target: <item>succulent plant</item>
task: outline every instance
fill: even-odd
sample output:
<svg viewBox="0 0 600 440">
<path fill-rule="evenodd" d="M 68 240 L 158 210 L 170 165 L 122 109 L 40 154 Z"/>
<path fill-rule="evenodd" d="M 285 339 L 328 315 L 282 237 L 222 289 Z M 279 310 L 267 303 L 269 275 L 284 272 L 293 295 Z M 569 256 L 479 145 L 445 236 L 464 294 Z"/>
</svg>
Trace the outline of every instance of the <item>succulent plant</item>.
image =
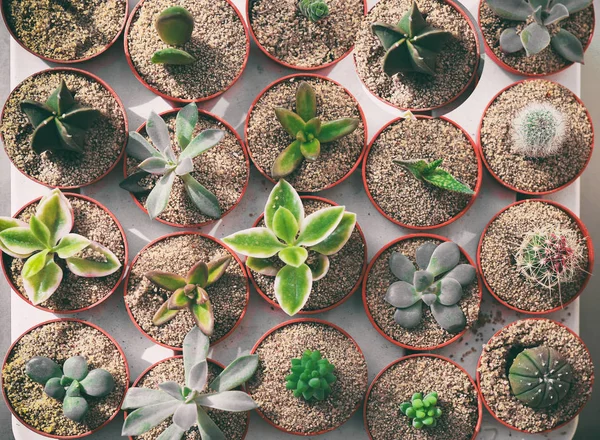
<svg viewBox="0 0 600 440">
<path fill-rule="evenodd" d="M 522 403 L 533 408 L 546 408 L 556 404 L 565 397 L 569 390 L 573 379 L 572 367 L 559 351 L 549 347 L 540 346 L 532 348 L 527 348 L 516 356 L 509 370 L 509 380 L 512 392 Z"/>
<path fill-rule="evenodd" d="M 394 25 L 378 22 L 371 24 L 371 31 L 380 41 L 386 52 L 383 59 L 383 69 L 386 75 L 391 77 L 399 73 L 415 72 L 435 76 L 437 57 L 452 34 L 443 30 L 437 29 L 427 23 L 414 0 L 409 10 L 403 17 L 398 24 Z"/>
<path fill-rule="evenodd" d="M 63 277 L 63 269 L 55 262 L 55 257 L 65 261 L 67 268 L 77 276 L 91 278 L 107 276 L 117 271 L 122 265 L 117 257 L 107 248 L 78 234 L 70 233 L 74 223 L 73 210 L 68 200 L 59 189 L 55 189 L 43 197 L 38 203 L 35 215 L 31 216 L 29 224 L 17 219 L 6 217 L 0 217 L 0 250 L 12 257 L 26 260 L 21 272 L 24 288 L 28 297 L 34 305 L 44 302 L 58 289 Z"/>
<path fill-rule="evenodd" d="M 128 414 L 122 429 L 122 436 L 138 436 L 158 425 L 172 415 L 173 423 L 157 438 L 161 440 L 180 440 L 188 429 L 196 425 L 203 440 L 224 440 L 225 436 L 218 426 L 208 415 L 205 408 L 211 408 L 223 411 L 238 412 L 247 411 L 257 408 L 256 404 L 249 395 L 242 391 L 232 390 L 243 384 L 253 376 L 258 366 L 258 355 L 248 355 L 239 357 L 230 364 L 207 388 L 208 370 L 207 356 L 209 347 L 209 339 L 195 326 L 185 337 L 183 345 L 183 358 L 185 374 L 184 387 L 173 381 L 161 383 L 158 390 L 135 387 L 129 388 L 122 405 L 123 410 L 135 410 Z"/>
<path fill-rule="evenodd" d="M 438 392 L 432 392 L 423 397 L 423 393 L 414 393 L 410 402 L 405 402 L 400 405 L 400 411 L 412 421 L 412 426 L 417 429 L 432 427 L 437 426 L 437 420 L 442 416 L 442 410 L 437 406 L 438 398 Z"/>
<path fill-rule="evenodd" d="M 312 22 L 316 22 L 328 16 L 330 12 L 328 4 L 325 0 L 299 0 L 298 7 L 302 14 Z"/>
<path fill-rule="evenodd" d="M 356 215 L 345 211 L 345 206 L 335 206 L 322 209 L 305 217 L 302 201 L 293 187 L 284 180 L 280 180 L 271 193 L 265 206 L 264 217 L 266 227 L 256 227 L 238 232 L 223 239 L 234 251 L 247 256 L 246 265 L 254 271 L 266 276 L 275 276 L 274 291 L 277 300 L 282 309 L 289 315 L 294 315 L 303 308 L 309 297 L 312 287 L 312 283 L 324 277 L 329 269 L 329 256 L 338 253 L 349 239 L 356 225 Z M 306 263 L 310 250 L 317 253 L 316 264 L 311 267 Z M 285 265 L 281 269 L 270 259 L 276 255 Z"/>
<path fill-rule="evenodd" d="M 89 406 L 86 398 L 97 398 L 104 397 L 111 393 L 115 387 L 114 377 L 107 371 L 103 369 L 94 369 L 88 372 L 88 365 L 86 359 L 81 356 L 74 356 L 65 361 L 62 368 L 50 358 L 37 356 L 30 359 L 26 364 L 25 370 L 28 377 L 38 383 L 44 385 L 44 393 L 52 398 L 63 402 L 63 414 L 68 418 L 76 422 L 81 422 L 87 413 Z"/>
<path fill-rule="evenodd" d="M 316 116 L 316 93 L 309 83 L 301 81 L 296 92 L 296 112 L 280 107 L 275 109 L 276 116 L 281 125 L 294 140 L 276 159 L 272 167 L 271 174 L 274 179 L 279 179 L 287 176 L 300 166 L 304 159 L 311 161 L 317 160 L 321 151 L 321 144 L 332 142 L 350 134 L 358 127 L 360 120 L 353 118 L 345 118 L 323 123 L 320 118 Z"/>
<path fill-rule="evenodd" d="M 560 28 L 560 22 L 575 13 L 585 9 L 592 4 L 592 0 L 486 0 L 488 5 L 496 15 L 504 19 L 529 23 L 520 31 L 516 28 L 505 29 L 500 36 L 500 48 L 507 53 L 513 53 L 525 49 L 527 56 L 535 55 L 551 45 L 558 54 L 570 62 L 584 63 L 584 49 L 580 40 L 567 30 Z"/>
<path fill-rule="evenodd" d="M 511 134 L 513 151 L 523 156 L 533 158 L 542 158 L 552 156 L 558 154 L 562 149 L 567 138 L 567 128 L 566 119 L 562 112 L 550 103 L 540 102 L 532 102 L 527 105 L 517 113 L 511 123 Z"/>
<path fill-rule="evenodd" d="M 392 273 L 400 280 L 391 284 L 386 292 L 385 301 L 397 308 L 394 316 L 395 322 L 404 328 L 410 329 L 418 326 L 421 321 L 423 304 L 429 306 L 433 317 L 440 326 L 448 332 L 457 333 L 466 327 L 466 318 L 461 308 L 457 304 L 463 295 L 463 289 L 470 285 L 476 278 L 476 268 L 468 264 L 459 264 L 460 254 L 459 246 L 452 242 L 445 242 L 439 245 L 429 242 L 419 247 L 416 251 L 416 261 L 420 270 L 417 270 L 408 257 L 398 252 L 392 253 L 389 260 L 389 267 Z"/>
<path fill-rule="evenodd" d="M 331 392 L 331 386 L 337 379 L 333 372 L 335 368 L 326 358 L 323 358 L 319 350 L 305 350 L 301 358 L 295 358 L 291 360 L 291 374 L 286 377 L 286 388 L 293 391 L 293 395 L 299 398 L 301 397 L 308 401 L 312 399 L 321 401 L 327 399 Z"/>
<path fill-rule="evenodd" d="M 155 22 L 155 27 L 162 41 L 167 44 L 173 46 L 182 46 L 188 42 L 191 38 L 194 27 L 194 18 L 190 12 L 185 8 L 181 6 L 172 6 L 162 11 L 157 18 Z M 159 64 L 184 65 L 194 63 L 197 59 L 184 50 L 175 48 L 166 48 L 158 50 L 154 53 L 151 59 L 152 63 Z"/>
<path fill-rule="evenodd" d="M 81 106 L 75 100 L 73 94 L 68 88 L 65 82 L 62 78 L 60 84 L 44 103 L 24 99 L 20 104 L 21 109 L 35 129 L 32 136 L 30 145 L 35 153 L 41 154 L 47 151 L 69 151 L 82 154 L 86 132 L 100 115 L 98 110 Z"/>
<path fill-rule="evenodd" d="M 191 174 L 194 170 L 194 159 L 220 142 L 226 133 L 222 130 L 216 129 L 206 129 L 193 138 L 194 129 L 198 121 L 198 110 L 195 103 L 190 103 L 178 112 L 176 122 L 176 138 L 180 153 L 176 155 L 171 145 L 171 138 L 168 127 L 164 120 L 154 112 L 151 113 L 146 124 L 146 131 L 152 142 L 153 146 L 140 134 L 133 131 L 129 133 L 129 140 L 126 153 L 141 162 L 138 166 L 139 171 L 135 172 L 120 183 L 120 187 L 134 194 L 143 194 L 149 192 L 145 206 L 151 219 L 159 216 L 167 206 L 175 178 L 179 177 L 182 181 L 189 198 L 202 214 L 214 218 L 218 218 L 222 215 L 217 197 L 197 181 Z M 147 187 L 140 185 L 140 181 L 151 174 L 160 176 L 151 192 Z"/>
<path fill-rule="evenodd" d="M 424 160 L 420 159 L 418 160 L 394 160 L 394 163 L 400 165 L 409 171 L 417 179 L 428 183 L 434 186 L 445 190 L 469 195 L 473 195 L 474 191 L 466 185 L 456 179 L 446 170 L 439 168 L 444 159 L 439 159 L 428 163 Z"/>
</svg>

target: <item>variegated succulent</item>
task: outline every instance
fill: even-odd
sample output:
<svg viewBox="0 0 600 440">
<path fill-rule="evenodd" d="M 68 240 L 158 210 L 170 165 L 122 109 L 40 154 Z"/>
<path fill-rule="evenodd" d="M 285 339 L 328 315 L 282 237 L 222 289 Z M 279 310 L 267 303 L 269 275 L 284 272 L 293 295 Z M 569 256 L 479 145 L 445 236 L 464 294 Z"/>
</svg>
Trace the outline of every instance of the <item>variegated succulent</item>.
<svg viewBox="0 0 600 440">
<path fill-rule="evenodd" d="M 100 244 L 78 234 L 70 233 L 74 224 L 74 216 L 72 208 L 68 200 L 60 190 L 55 189 L 41 199 L 37 206 L 35 215 L 31 216 L 29 224 L 17 219 L 8 217 L 0 217 L 0 250 L 13 257 L 26 260 L 21 273 L 26 294 L 34 305 L 43 303 L 58 289 L 63 277 L 63 268 L 54 260 L 57 258 L 64 261 L 69 271 L 80 277 L 104 277 L 116 272 L 121 266 L 119 259 L 107 248 Z"/>
<path fill-rule="evenodd" d="M 424 160 L 394 160 L 394 163 L 400 165 L 409 171 L 417 179 L 428 183 L 434 186 L 445 190 L 469 195 L 473 195 L 474 191 L 469 187 L 455 178 L 447 171 L 439 167 L 443 164 L 443 159 L 439 159 L 428 163 Z"/>
<path fill-rule="evenodd" d="M 303 203 L 294 188 L 284 180 L 280 180 L 271 193 L 266 204 L 264 214 L 265 227 L 256 227 L 238 232 L 223 239 L 233 250 L 248 257 L 246 264 L 252 270 L 266 276 L 275 276 L 274 290 L 277 301 L 283 310 L 289 315 L 294 315 L 302 309 L 308 300 L 314 282 L 324 277 L 329 269 L 329 256 L 338 253 L 350 238 L 356 223 L 356 214 L 345 211 L 345 206 L 334 206 L 322 209 L 305 217 Z M 316 252 L 316 263 L 312 268 L 306 263 L 310 251 Z M 276 255 L 285 265 L 280 269 L 271 258 Z"/>
<path fill-rule="evenodd" d="M 155 26 L 161 40 L 169 45 L 176 46 L 184 46 L 191 38 L 194 27 L 194 18 L 190 12 L 185 8 L 181 6 L 172 6 L 162 11 L 158 16 L 155 22 Z M 159 64 L 183 65 L 195 63 L 197 59 L 184 50 L 179 48 L 170 47 L 156 51 L 151 58 L 152 63 Z"/>
</svg>

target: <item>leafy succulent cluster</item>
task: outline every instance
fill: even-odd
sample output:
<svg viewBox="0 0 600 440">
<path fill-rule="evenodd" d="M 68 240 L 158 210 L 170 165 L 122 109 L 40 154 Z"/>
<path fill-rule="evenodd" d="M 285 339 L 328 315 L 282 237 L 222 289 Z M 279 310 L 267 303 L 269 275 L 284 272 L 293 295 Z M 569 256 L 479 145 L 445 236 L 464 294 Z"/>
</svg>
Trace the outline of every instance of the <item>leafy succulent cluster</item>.
<svg viewBox="0 0 600 440">
<path fill-rule="evenodd" d="M 96 398 L 105 397 L 114 390 L 115 384 L 113 376 L 107 371 L 103 369 L 94 369 L 88 372 L 88 365 L 86 359 L 81 356 L 75 356 L 66 360 L 61 368 L 57 363 L 46 357 L 33 357 L 26 364 L 26 374 L 34 381 L 44 385 L 44 393 L 50 397 L 63 402 L 63 414 L 68 418 L 76 422 L 81 422 L 87 414 L 89 407 L 86 397 Z"/>
<path fill-rule="evenodd" d="M 35 129 L 31 139 L 31 147 L 35 153 L 41 154 L 47 151 L 69 151 L 82 154 L 86 132 L 100 115 L 98 110 L 81 106 L 75 100 L 73 94 L 68 88 L 65 82 L 62 78 L 60 84 L 52 93 L 45 103 L 29 100 L 25 100 L 20 103 L 21 110 L 25 113 L 28 119 Z"/>
<path fill-rule="evenodd" d="M 117 257 L 107 248 L 78 234 L 70 233 L 74 223 L 73 210 L 68 200 L 59 189 L 55 189 L 43 197 L 38 203 L 35 215 L 31 216 L 29 224 L 11 217 L 0 217 L 0 250 L 13 257 L 26 260 L 21 272 L 24 288 L 28 297 L 34 305 L 44 302 L 58 289 L 63 277 L 63 270 L 55 260 L 55 256 L 64 261 L 71 272 L 80 277 L 105 277 L 115 272 L 122 266 Z"/>
<path fill-rule="evenodd" d="M 428 163 L 424 160 L 421 159 L 417 160 L 394 160 L 395 163 L 405 168 L 417 179 L 428 183 L 434 186 L 445 190 L 469 195 L 473 195 L 474 192 L 471 188 L 459 181 L 447 171 L 439 167 L 443 163 L 443 159 L 439 159 Z"/>
<path fill-rule="evenodd" d="M 177 157 L 171 145 L 171 139 L 168 126 L 164 120 L 154 112 L 151 113 L 146 124 L 146 131 L 154 146 L 149 143 L 142 135 L 133 131 L 129 133 L 129 140 L 126 153 L 141 162 L 138 166 L 139 171 L 135 172 L 120 183 L 120 187 L 134 194 L 148 194 L 145 206 L 151 219 L 158 217 L 166 209 L 176 176 L 180 178 L 190 199 L 203 215 L 218 219 L 221 215 L 221 211 L 217 197 L 197 181 L 191 174 L 194 170 L 194 159 L 219 143 L 225 135 L 224 130 L 214 129 L 205 130 L 193 137 L 194 130 L 198 120 L 198 110 L 195 103 L 191 103 L 180 110 L 176 118 L 176 138 L 180 152 Z M 161 176 L 152 190 L 140 185 L 140 181 L 151 174 Z"/>
<path fill-rule="evenodd" d="M 435 28 L 427 23 L 414 0 L 409 10 L 403 17 L 398 24 L 394 25 L 378 22 L 371 24 L 371 31 L 380 41 L 386 52 L 383 59 L 383 71 L 390 77 L 400 73 L 416 72 L 433 76 L 435 75 L 437 57 L 441 52 L 451 35 L 449 32 Z"/>
<path fill-rule="evenodd" d="M 524 350 L 516 356 L 509 370 L 509 380 L 512 392 L 518 399 L 526 405 L 533 408 L 545 408 L 556 404 L 566 396 L 573 380 L 572 367 L 560 352 L 550 347 L 539 346 Z"/>
<path fill-rule="evenodd" d="M 504 30 L 500 37 L 500 45 L 502 50 L 507 53 L 514 53 L 525 49 L 527 56 L 535 55 L 551 45 L 558 54 L 570 62 L 584 63 L 584 49 L 580 40 L 567 30 L 560 28 L 560 22 L 575 13 L 587 8 L 592 4 L 592 0 L 486 0 L 489 7 L 493 10 L 495 14 L 504 19 L 529 23 L 519 32 L 517 28 L 509 28 Z"/>
<path fill-rule="evenodd" d="M 300 166 L 303 160 L 316 161 L 321 151 L 321 144 L 332 142 L 350 134 L 358 127 L 360 120 L 353 118 L 344 118 L 329 122 L 322 122 L 320 118 L 316 116 L 317 106 L 315 91 L 309 83 L 302 81 L 297 88 L 296 97 L 296 112 L 280 107 L 275 109 L 276 116 L 281 125 L 294 140 L 276 159 L 272 167 L 271 175 L 276 180 L 287 176 Z"/>
<path fill-rule="evenodd" d="M 302 14 L 312 22 L 316 22 L 328 16 L 330 12 L 328 4 L 325 0 L 299 0 L 298 7 Z"/>
<path fill-rule="evenodd" d="M 410 402 L 405 402 L 400 405 L 400 411 L 412 421 L 412 426 L 417 429 L 420 429 L 430 427 L 435 427 L 437 424 L 437 420 L 442 416 L 442 410 L 437 406 L 438 400 L 438 392 L 432 392 L 423 397 L 423 393 L 414 393 Z"/>
<path fill-rule="evenodd" d="M 457 304 L 463 295 L 463 289 L 470 285 L 476 278 L 476 269 L 468 264 L 459 264 L 460 254 L 459 246 L 452 242 L 445 242 L 439 245 L 429 242 L 419 247 L 416 252 L 416 261 L 420 270 L 417 270 L 408 257 L 398 252 L 392 253 L 389 260 L 389 267 L 392 273 L 400 280 L 390 285 L 386 293 L 385 301 L 397 308 L 394 317 L 396 323 L 405 328 L 410 329 L 418 326 L 422 318 L 422 304 L 429 306 L 432 314 L 437 323 L 448 332 L 457 333 L 466 327 L 466 318 L 461 308 Z"/>
<path fill-rule="evenodd" d="M 567 138 L 567 128 L 566 119 L 562 112 L 550 103 L 540 102 L 532 102 L 519 111 L 511 123 L 511 134 L 513 151 L 525 157 L 538 158 L 549 157 L 555 155 L 561 151 Z"/>
<path fill-rule="evenodd" d="M 196 425 L 202 438 L 206 440 L 224 440 L 225 436 L 218 426 L 208 415 L 205 408 L 211 408 L 223 411 L 236 412 L 248 411 L 257 408 L 256 404 L 249 395 L 242 391 L 233 390 L 252 378 L 258 366 L 258 355 L 241 356 L 235 360 L 215 379 L 208 386 L 209 393 L 205 393 L 208 377 L 208 366 L 207 357 L 209 346 L 209 339 L 195 326 L 185 337 L 183 345 L 183 358 L 185 374 L 185 383 L 183 387 L 173 381 L 161 383 L 158 390 L 135 387 L 129 389 L 123 402 L 122 410 L 135 410 L 128 414 L 122 429 L 122 436 L 138 436 L 158 425 L 172 415 L 174 421 L 156 440 L 180 440 L 188 429 Z"/>
<path fill-rule="evenodd" d="M 226 256 L 208 263 L 198 262 L 190 269 L 185 277 L 177 274 L 156 270 L 148 272 L 144 276 L 156 286 L 174 293 L 169 298 L 159 309 L 154 316 L 152 321 L 155 326 L 163 325 L 175 317 L 180 310 L 187 309 L 191 313 L 196 324 L 205 335 L 212 336 L 214 328 L 214 316 L 212 304 L 208 294 L 205 289 L 219 280 L 225 272 L 231 261 L 232 256 Z"/>
<path fill-rule="evenodd" d="M 303 397 L 307 402 L 312 399 L 321 401 L 326 399 L 331 393 L 331 386 L 337 379 L 333 372 L 335 368 L 318 350 L 305 350 L 301 358 L 295 358 L 291 360 L 291 374 L 286 377 L 286 388 L 293 391 L 295 397 Z"/>
<path fill-rule="evenodd" d="M 191 38 L 194 27 L 194 18 L 190 12 L 185 8 L 181 6 L 172 6 L 162 11 L 158 16 L 155 22 L 155 27 L 162 41 L 167 44 L 173 46 L 184 46 Z M 162 48 L 153 54 L 151 61 L 156 64 L 184 65 L 191 64 L 197 61 L 196 58 L 184 50 L 176 47 Z"/>
<path fill-rule="evenodd" d="M 265 227 L 257 227 L 241 231 L 224 238 L 224 242 L 235 251 L 248 257 L 246 264 L 252 270 L 266 276 L 275 276 L 274 290 L 277 301 L 283 310 L 289 315 L 294 315 L 307 303 L 312 287 L 312 283 L 324 277 L 329 269 L 329 256 L 338 253 L 349 239 L 356 225 L 356 215 L 345 211 L 345 206 L 335 206 L 322 209 L 305 217 L 302 201 L 293 187 L 284 180 L 280 180 L 271 193 L 266 204 L 264 214 Z M 317 253 L 317 263 L 310 268 L 306 262 L 310 251 Z M 276 255 L 285 265 L 280 269 L 270 258 Z"/>
</svg>

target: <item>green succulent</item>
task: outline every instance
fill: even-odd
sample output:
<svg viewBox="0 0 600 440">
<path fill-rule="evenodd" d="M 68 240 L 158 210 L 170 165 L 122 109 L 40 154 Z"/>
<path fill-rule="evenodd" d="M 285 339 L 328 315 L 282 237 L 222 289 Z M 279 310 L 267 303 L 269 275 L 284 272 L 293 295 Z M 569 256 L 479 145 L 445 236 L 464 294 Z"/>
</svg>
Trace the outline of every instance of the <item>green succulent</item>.
<svg viewBox="0 0 600 440">
<path fill-rule="evenodd" d="M 512 121 L 511 126 L 512 147 L 515 152 L 525 157 L 540 158 L 549 157 L 557 154 L 562 150 L 568 135 L 566 118 L 561 111 L 551 104 L 546 102 L 532 102 L 519 111 Z"/>
<path fill-rule="evenodd" d="M 286 383 L 286 388 L 293 391 L 295 397 L 301 397 L 308 401 L 312 399 L 321 401 L 327 399 L 331 393 L 331 386 L 337 379 L 333 373 L 335 368 L 318 350 L 305 350 L 300 359 L 295 358 L 291 360 L 291 374 L 285 377 Z"/>
<path fill-rule="evenodd" d="M 294 140 L 285 150 L 278 155 L 272 167 L 271 174 L 274 179 L 280 179 L 289 175 L 300 166 L 303 160 L 316 161 L 321 153 L 321 144 L 335 141 L 354 132 L 360 123 L 360 119 L 350 118 L 345 118 L 323 123 L 320 118 L 316 116 L 317 106 L 315 91 L 309 83 L 302 81 L 297 88 L 296 97 L 296 112 L 280 107 L 275 109 L 276 116 L 281 125 Z"/>
<path fill-rule="evenodd" d="M 380 41 L 386 52 L 383 59 L 383 69 L 386 75 L 391 77 L 399 73 L 415 72 L 435 76 L 437 57 L 452 34 L 443 30 L 437 29 L 427 23 L 414 0 L 410 8 L 397 25 L 392 25 L 379 22 L 371 24 L 371 31 Z"/>
<path fill-rule="evenodd" d="M 58 364 L 49 358 L 35 356 L 26 363 L 25 371 L 28 377 L 34 381 L 43 385 L 45 394 L 52 398 L 63 402 L 63 414 L 68 418 L 76 422 L 81 422 L 87 414 L 89 406 L 86 398 L 97 398 L 104 397 L 111 393 L 115 387 L 114 377 L 107 371 L 103 369 L 95 369 L 88 372 L 88 365 L 86 359 L 81 356 L 75 356 L 66 360 L 61 368 Z"/>
<path fill-rule="evenodd" d="M 328 16 L 330 12 L 327 2 L 323 0 L 300 0 L 298 4 L 299 9 L 303 15 L 311 21 L 316 22 Z"/>
<path fill-rule="evenodd" d="M 75 100 L 73 94 L 68 88 L 65 82 L 62 78 L 60 84 L 44 103 L 29 100 L 25 100 L 20 103 L 20 108 L 26 115 L 28 119 L 35 129 L 31 139 L 31 147 L 35 153 L 41 154 L 47 151 L 69 151 L 82 154 L 86 132 L 101 114 L 98 110 L 81 106 Z"/>
<path fill-rule="evenodd" d="M 393 162 L 407 169 L 417 179 L 428 183 L 436 187 L 449 191 L 470 195 L 475 194 L 473 190 L 455 178 L 446 170 L 439 168 L 444 159 L 439 159 L 428 163 L 424 160 L 394 160 Z"/>
<path fill-rule="evenodd" d="M 162 41 L 171 46 L 182 46 L 188 42 L 191 38 L 194 27 L 194 18 L 190 12 L 185 8 L 181 6 L 173 6 L 166 9 L 160 13 L 155 22 L 155 27 Z M 152 63 L 159 64 L 183 65 L 195 63 L 197 59 L 184 50 L 176 48 L 166 48 L 158 50 L 154 53 L 151 59 Z"/>
<path fill-rule="evenodd" d="M 405 402 L 400 405 L 400 411 L 412 421 L 412 426 L 417 429 L 421 429 L 431 427 L 435 427 L 437 424 L 437 420 L 442 416 L 442 410 L 437 406 L 438 400 L 438 392 L 432 392 L 423 397 L 423 393 L 414 393 L 410 402 Z"/>
</svg>

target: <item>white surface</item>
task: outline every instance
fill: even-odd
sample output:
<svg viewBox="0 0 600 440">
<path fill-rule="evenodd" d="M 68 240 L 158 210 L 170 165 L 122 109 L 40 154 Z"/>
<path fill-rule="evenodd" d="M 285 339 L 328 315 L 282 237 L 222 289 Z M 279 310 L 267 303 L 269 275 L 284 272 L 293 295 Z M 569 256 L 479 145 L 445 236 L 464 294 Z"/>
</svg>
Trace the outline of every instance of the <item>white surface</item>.
<svg viewBox="0 0 600 440">
<path fill-rule="evenodd" d="M 140 333 L 129 319 L 124 307 L 121 288 L 108 301 L 91 311 L 75 316 L 99 325 L 115 338 L 123 347 L 131 369 L 132 381 L 149 365 L 173 354 L 170 350 L 155 345 Z M 151 110 L 162 111 L 169 109 L 169 105 L 142 86 L 128 69 L 121 41 L 95 61 L 74 66 L 95 73 L 112 86 L 122 99 L 127 109 L 131 129 L 136 129 L 145 119 Z M 199 106 L 225 118 L 242 136 L 246 112 L 257 94 L 272 81 L 292 72 L 267 59 L 253 43 L 249 63 L 240 80 L 222 96 Z M 122 177 L 119 165 L 108 177 L 81 191 L 106 205 L 117 216 L 127 233 L 131 259 L 148 242 L 175 229 L 150 220 L 117 185 Z M 371 326 L 364 312 L 360 290 L 350 300 L 336 309 L 316 316 L 340 325 L 353 336 L 364 351 L 368 363 L 370 380 L 388 364 L 404 354 L 404 350 L 389 343 Z M 318 194 L 345 205 L 350 210 L 356 212 L 368 242 L 369 260 L 387 242 L 411 232 L 390 223 L 378 213 L 367 199 L 358 170 L 351 178 L 336 188 Z M 485 174 L 482 192 L 468 213 L 452 225 L 433 231 L 457 241 L 474 259 L 478 241 L 485 225 L 495 213 L 515 199 L 515 194 L 504 189 Z M 233 335 L 212 349 L 211 357 L 223 363 L 230 363 L 240 351 L 249 350 L 260 336 L 273 326 L 288 319 L 280 310 L 274 310 L 253 290 L 247 315 Z M 477 89 L 461 107 L 447 115 L 474 136 L 482 113 L 489 100 L 501 89 L 520 78 L 503 71 L 488 59 Z M 359 101 L 367 117 L 369 140 L 385 124 L 402 113 L 398 110 L 380 103 L 360 83 L 354 70 L 352 59 L 348 57 L 334 67 L 318 72 L 338 81 L 348 88 Z M 226 218 L 201 230 L 220 238 L 242 228 L 249 227 L 260 213 L 272 185 L 252 168 L 250 187 L 240 205 Z M 13 291 L 11 299 L 12 341 L 28 328 L 42 321 L 55 318 L 53 314 L 37 310 L 25 303 Z M 47 68 L 48 64 L 28 53 L 11 40 L 11 88 L 31 74 Z M 45 188 L 30 181 L 13 168 L 11 172 L 11 208 L 13 213 L 24 204 L 46 192 Z M 362 424 L 362 408 L 339 430 L 317 437 L 329 440 L 355 439 L 363 440 L 368 438 Z M 274 440 L 295 438 L 272 428 L 253 412 L 247 440 Z M 494 440 L 509 438 L 509 430 L 498 424 L 484 409 L 484 423 L 479 439 Z M 457 360 L 474 345 L 471 331 L 460 341 L 437 352 Z M 552 198 L 579 213 L 579 181 Z M 565 310 L 548 316 L 578 331 L 579 300 Z M 580 89 L 580 67 L 575 66 L 552 78 L 578 93 Z M 566 439 L 572 437 L 576 427 L 574 423 L 547 436 L 528 436 L 512 431 L 511 439 Z M 501 307 L 486 291 L 482 308 L 483 313 L 501 312 L 507 323 L 516 320 L 515 314 Z M 91 440 L 111 440 L 119 438 L 122 415 L 101 431 L 87 438 Z M 13 429 L 16 440 L 36 440 L 45 438 L 30 432 L 13 418 Z M 473 377 L 481 346 L 467 357 L 462 364 Z M 482 329 L 485 342 L 500 326 L 489 324 Z M 462 3 L 476 16 L 478 0 L 466 0 Z M 245 1 L 233 0 L 244 15 Z M 377 2 L 369 0 L 369 8 Z"/>
</svg>

